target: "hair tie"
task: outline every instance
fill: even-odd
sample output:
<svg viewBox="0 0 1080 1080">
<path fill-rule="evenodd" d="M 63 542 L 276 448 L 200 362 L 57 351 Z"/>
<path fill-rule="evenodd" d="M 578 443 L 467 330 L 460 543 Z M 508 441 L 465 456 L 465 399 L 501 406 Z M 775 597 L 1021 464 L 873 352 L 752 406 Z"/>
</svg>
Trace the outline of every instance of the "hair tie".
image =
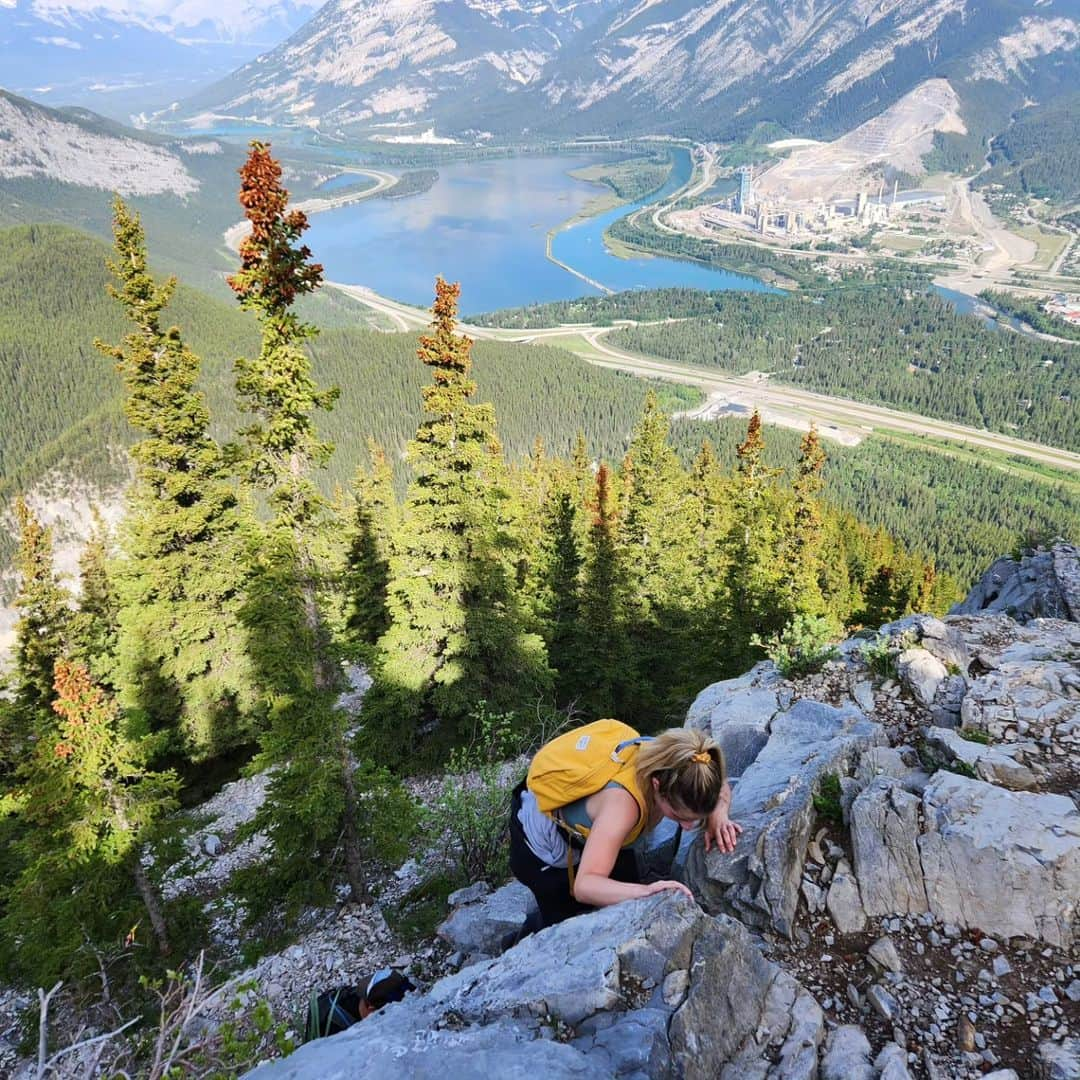
<svg viewBox="0 0 1080 1080">
<path fill-rule="evenodd" d="M 695 763 L 709 764 L 712 760 L 711 755 L 708 751 L 702 751 L 694 754 L 691 760 Z"/>
</svg>

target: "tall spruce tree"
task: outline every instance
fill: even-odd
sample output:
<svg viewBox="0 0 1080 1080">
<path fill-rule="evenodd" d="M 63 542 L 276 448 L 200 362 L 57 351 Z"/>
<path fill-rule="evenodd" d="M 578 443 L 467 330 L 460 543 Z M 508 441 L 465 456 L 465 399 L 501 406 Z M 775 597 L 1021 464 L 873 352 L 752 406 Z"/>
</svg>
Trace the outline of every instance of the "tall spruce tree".
<svg viewBox="0 0 1080 1080">
<path fill-rule="evenodd" d="M 581 622 L 583 556 L 579 539 L 577 522 L 580 515 L 570 483 L 565 483 L 548 494 L 545 528 L 540 543 L 536 592 L 550 663 L 556 673 L 556 698 L 561 705 L 573 701 L 582 683 L 579 667 L 583 652 L 592 646 L 584 639 Z"/>
<path fill-rule="evenodd" d="M 344 579 L 348 600 L 346 628 L 351 640 L 365 646 L 373 646 L 388 628 L 387 592 L 389 580 L 389 566 L 393 540 L 398 527 L 398 505 L 394 494 L 392 471 L 384 450 L 373 440 L 369 440 L 370 469 L 359 467 L 352 488 L 354 507 Z"/>
<path fill-rule="evenodd" d="M 316 556 L 318 531 L 326 525 L 326 507 L 311 474 L 326 463 L 334 448 L 318 438 L 314 414 L 331 409 L 339 391 L 319 389 L 304 344 L 318 332 L 292 309 L 296 299 L 319 288 L 323 272 L 301 239 L 309 224 L 301 211 L 288 209 L 289 192 L 281 185 L 281 168 L 267 145 L 254 140 L 242 169 L 240 199 L 251 230 L 241 244 L 241 270 L 228 279 L 243 308 L 254 313 L 262 330 L 259 356 L 236 361 L 236 385 L 241 409 L 254 417 L 243 431 L 243 462 L 249 480 L 267 495 L 273 518 L 265 526 L 245 618 L 251 631 L 251 652 L 260 682 L 270 702 L 270 723 L 262 738 L 263 761 L 276 767 L 255 826 L 267 830 L 273 845 L 273 864 L 266 872 L 247 875 L 245 881 L 253 914 L 282 901 L 294 912 L 303 902 L 329 898 L 340 854 L 353 901 L 367 899 L 356 766 L 349 748 L 348 715 L 335 707 L 342 680 L 339 658 L 319 603 L 321 572 Z"/>
<path fill-rule="evenodd" d="M 184 345 L 179 329 L 162 324 L 162 313 L 174 293 L 175 279 L 158 284 L 148 269 L 144 233 L 139 220 L 118 198 L 114 204 L 115 259 L 109 264 L 118 284 L 109 289 L 133 326 L 119 346 L 97 346 L 116 361 L 126 387 L 125 414 L 142 436 L 130 450 L 136 469 L 122 532 L 123 557 L 117 563 L 116 584 L 119 606 L 116 678 L 122 706 L 145 717 L 151 728 L 169 734 L 193 760 L 206 758 L 252 739 L 255 699 L 239 612 L 243 602 L 247 517 L 238 499 L 220 446 L 208 433 L 210 419 L 203 394 L 196 389 L 201 360 Z"/>
<path fill-rule="evenodd" d="M 783 567 L 780 557 L 780 514 L 775 483 L 778 470 L 768 467 L 764 460 L 765 446 L 760 415 L 756 410 L 749 421 L 746 439 L 737 447 L 737 464 L 732 483 L 732 522 L 728 536 L 727 624 L 730 637 L 729 668 L 732 672 L 742 671 L 755 656 L 749 640 L 754 633 L 764 636 L 779 630 L 786 620 L 783 598 Z"/>
<path fill-rule="evenodd" d="M 613 494 L 611 471 L 602 462 L 596 474 L 594 492 L 590 506 L 591 520 L 581 593 L 581 634 L 582 646 L 573 669 L 574 695 L 580 709 L 589 719 L 609 715 L 635 722 L 632 706 L 636 678 L 626 631 L 626 582 L 618 544 L 618 516 Z"/>
<path fill-rule="evenodd" d="M 16 757 L 34 736 L 36 727 L 42 722 L 49 723 L 54 695 L 53 665 L 66 653 L 72 620 L 71 596 L 60 584 L 55 568 L 52 532 L 40 522 L 23 499 L 19 498 L 14 506 L 20 539 L 15 564 L 19 579 L 19 588 L 14 605 L 19 615 L 15 630 L 15 648 L 13 680 L 14 698 L 14 722 L 18 729 L 5 738 Z"/>
<path fill-rule="evenodd" d="M 455 330 L 459 287 L 438 278 L 431 331 L 420 338 L 419 359 L 432 370 L 433 383 L 423 388 L 424 419 L 407 453 L 414 472 L 391 567 L 389 598 L 391 626 L 379 643 L 380 658 L 375 690 L 365 704 L 366 726 L 383 736 L 384 753 L 405 753 L 419 724 L 439 723 L 441 744 L 453 744 L 464 720 L 483 699 L 496 711 L 523 710 L 550 689 L 551 680 L 542 639 L 526 631 L 512 581 L 517 552 L 510 517 L 510 502 L 492 405 L 471 403 L 477 384 L 470 378 L 472 341 Z"/>
<path fill-rule="evenodd" d="M 822 549 L 824 525 L 819 497 L 823 484 L 822 474 L 826 457 L 815 426 L 812 425 L 800 443 L 800 453 L 792 486 L 793 495 L 786 545 L 786 583 L 787 605 L 791 616 L 798 614 L 820 615 L 825 613 L 827 605 L 822 591 L 823 559 Z"/>
<path fill-rule="evenodd" d="M 695 645 L 698 636 L 693 616 L 697 600 L 691 550 L 694 537 L 694 507 L 687 476 L 668 440 L 670 421 L 660 408 L 655 392 L 650 391 L 624 461 L 625 499 L 619 536 L 621 562 L 626 576 L 628 633 L 638 685 L 636 713 L 654 716 L 678 712 L 697 677 Z"/>
<path fill-rule="evenodd" d="M 148 767 L 148 741 L 129 739 L 118 707 L 92 679 L 84 666 L 61 659 L 56 663 L 52 724 L 41 736 L 21 771 L 22 818 L 29 827 L 19 843 L 24 868 L 5 896 L 3 936 L 13 947 L 18 967 L 25 976 L 37 980 L 80 976 L 96 964 L 86 946 L 114 949 L 133 925 L 149 924 L 144 937 L 155 939 L 159 953 L 168 953 L 170 944 L 163 903 L 140 858 L 140 847 L 164 817 L 176 808 L 179 782 L 172 772 L 156 772 Z"/>
<path fill-rule="evenodd" d="M 693 574 L 698 639 L 691 649 L 704 684 L 725 672 L 729 637 L 726 619 L 730 610 L 727 588 L 729 572 L 727 540 L 731 524 L 730 481 L 720 467 L 713 444 L 705 438 L 691 466 L 689 486 L 695 518 L 693 539 L 689 548 Z"/>
<path fill-rule="evenodd" d="M 85 664 L 96 680 L 111 687 L 115 687 L 115 667 L 119 612 L 119 601 L 114 583 L 107 525 L 95 507 L 93 530 L 80 554 L 80 587 L 77 609 L 72 621 L 70 655 Z"/>
</svg>

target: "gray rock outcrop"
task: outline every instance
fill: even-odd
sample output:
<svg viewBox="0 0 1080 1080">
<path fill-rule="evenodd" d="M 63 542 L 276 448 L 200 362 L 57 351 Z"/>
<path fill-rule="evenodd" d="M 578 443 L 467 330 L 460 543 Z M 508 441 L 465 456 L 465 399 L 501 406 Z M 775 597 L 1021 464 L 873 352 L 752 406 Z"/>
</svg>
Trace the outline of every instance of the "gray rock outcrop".
<svg viewBox="0 0 1080 1080">
<path fill-rule="evenodd" d="M 814 1001 L 792 977 L 760 954 L 741 925 L 726 917 L 710 918 L 683 897 L 662 895 L 606 908 L 538 932 L 498 958 L 482 962 L 436 983 L 426 995 L 412 995 L 339 1035 L 305 1045 L 285 1060 L 269 1063 L 248 1074 L 260 1080 L 354 1080 L 380 1075 L 454 1080 L 483 1076 L 555 1080 L 575 1078 L 760 1078 L 764 1080 L 811 1080 L 817 1070 L 817 1049 L 824 1036 L 824 1017 Z"/>
<path fill-rule="evenodd" d="M 751 926 L 770 926 L 789 936 L 797 906 L 805 854 L 814 821 L 813 797 L 826 773 L 847 773 L 862 750 L 885 743 L 884 731 L 853 706 L 841 709 L 804 698 L 765 720 L 766 707 L 758 713 L 767 740 L 744 770 L 734 788 L 731 816 L 744 827 L 735 851 L 729 855 L 714 851 L 706 855 L 701 839 L 693 841 L 687 862 L 687 880 L 709 911 L 729 911 Z M 715 710 L 710 714 L 713 736 L 722 742 L 727 726 L 741 722 L 732 715 L 718 723 Z"/>
<path fill-rule="evenodd" d="M 846 860 L 841 859 L 837 866 L 826 897 L 826 908 L 841 933 L 859 933 L 865 929 L 867 921 L 857 882 Z"/>
<path fill-rule="evenodd" d="M 1080 1038 L 1073 1038 L 1057 1043 L 1048 1040 L 1040 1043 L 1038 1050 L 1037 1075 L 1041 1080 L 1080 1080 Z"/>
<path fill-rule="evenodd" d="M 1010 557 L 999 558 L 982 577 L 966 599 L 952 609 L 951 614 L 971 614 L 983 612 L 1002 612 L 1023 623 L 1035 618 L 1049 618 L 1080 621 L 1080 549 L 1070 544 L 1058 543 L 1048 550 L 1038 550 L 1017 560 Z"/>
<path fill-rule="evenodd" d="M 821 1065 L 820 1080 L 875 1080 L 877 1072 L 871 1062 L 871 1047 L 866 1035 L 860 1027 L 853 1025 L 841 1025 L 830 1033 Z"/>
<path fill-rule="evenodd" d="M 979 928 L 992 935 L 1034 938 L 1064 948 L 1080 938 L 1080 811 L 1069 797 L 1013 791 L 945 771 L 935 774 L 921 801 L 903 790 L 897 780 L 879 776 L 857 799 L 852 812 L 852 841 L 856 874 L 866 914 L 877 916 L 929 912 L 946 924 Z"/>
<path fill-rule="evenodd" d="M 1034 745 L 1017 742 L 1000 745 L 985 744 L 965 738 L 963 732 L 931 726 L 926 732 L 925 741 L 927 752 L 945 765 L 960 765 L 980 779 L 1014 790 L 1030 790 L 1036 786 L 1038 779 L 1035 773 L 1023 763 L 1025 755 L 1036 753 Z"/>
<path fill-rule="evenodd" d="M 979 928 L 992 935 L 1032 937 L 1060 947 L 1069 947 L 1080 931 L 1080 811 L 1070 798 L 1049 794 L 1019 793 L 944 771 L 935 775 L 923 798 L 925 832 L 918 843 L 929 908 L 943 922 Z"/>
<path fill-rule="evenodd" d="M 933 703 L 939 688 L 950 674 L 944 663 L 926 649 L 920 648 L 910 648 L 900 653 L 897 663 L 898 672 L 901 683 L 911 691 L 917 700 L 925 707 L 929 708 Z"/>
<path fill-rule="evenodd" d="M 852 812 L 851 834 L 855 871 L 866 913 L 872 916 L 900 914 L 919 914 L 928 910 L 927 900 L 918 848 L 920 829 L 920 799 L 903 790 L 896 778 L 878 777 L 856 799 Z"/>
<path fill-rule="evenodd" d="M 768 741 L 770 723 L 782 710 L 783 681 L 770 663 L 761 663 L 743 676 L 713 684 L 700 692 L 688 711 L 686 722 L 687 727 L 708 731 L 722 748 L 730 775 L 737 778 L 751 765 Z"/>
</svg>

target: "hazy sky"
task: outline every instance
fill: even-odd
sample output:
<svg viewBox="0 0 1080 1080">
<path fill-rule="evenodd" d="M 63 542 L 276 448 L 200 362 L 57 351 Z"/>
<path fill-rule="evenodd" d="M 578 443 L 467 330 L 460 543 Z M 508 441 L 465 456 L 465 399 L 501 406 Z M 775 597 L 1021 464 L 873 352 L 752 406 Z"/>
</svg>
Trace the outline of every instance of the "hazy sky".
<svg viewBox="0 0 1080 1080">
<path fill-rule="evenodd" d="M 210 22 L 223 34 L 230 36 L 243 36 L 250 30 L 269 24 L 285 22 L 289 14 L 299 11 L 308 14 L 323 4 L 326 0 L 0 0 L 0 7 L 32 10 L 39 16 L 61 23 L 67 14 L 99 14 L 123 21 L 163 30 L 180 32 L 193 29 Z"/>
</svg>

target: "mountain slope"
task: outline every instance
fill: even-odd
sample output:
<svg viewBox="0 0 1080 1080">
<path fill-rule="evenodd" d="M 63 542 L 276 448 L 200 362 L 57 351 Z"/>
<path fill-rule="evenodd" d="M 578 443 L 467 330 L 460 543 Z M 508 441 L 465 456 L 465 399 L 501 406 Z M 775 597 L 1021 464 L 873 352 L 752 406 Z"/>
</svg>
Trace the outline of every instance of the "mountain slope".
<svg viewBox="0 0 1080 1080">
<path fill-rule="evenodd" d="M 182 117 L 232 116 L 372 133 L 393 127 L 416 136 L 429 128 L 468 139 L 480 130 L 498 134 L 672 131 L 710 136 L 735 134 L 766 118 L 816 136 L 835 136 L 880 112 L 928 78 L 947 76 L 962 99 L 976 104 L 1000 87 L 1011 88 L 1013 104 L 1077 81 L 1080 0 L 1046 0 L 1036 6 L 1018 0 L 595 0 L 561 9 L 548 0 L 525 8 L 518 0 L 333 0 L 285 43 L 184 104 Z"/>
<path fill-rule="evenodd" d="M 51 103 L 91 106 L 123 121 L 143 112 L 160 109 L 246 62 L 302 24 L 319 0 L 238 3 L 234 0 L 208 5 L 157 0 L 153 5 L 130 0 L 5 0 L 0 3 L 0 53 L 4 58 L 2 77 L 7 88 Z"/>
</svg>

